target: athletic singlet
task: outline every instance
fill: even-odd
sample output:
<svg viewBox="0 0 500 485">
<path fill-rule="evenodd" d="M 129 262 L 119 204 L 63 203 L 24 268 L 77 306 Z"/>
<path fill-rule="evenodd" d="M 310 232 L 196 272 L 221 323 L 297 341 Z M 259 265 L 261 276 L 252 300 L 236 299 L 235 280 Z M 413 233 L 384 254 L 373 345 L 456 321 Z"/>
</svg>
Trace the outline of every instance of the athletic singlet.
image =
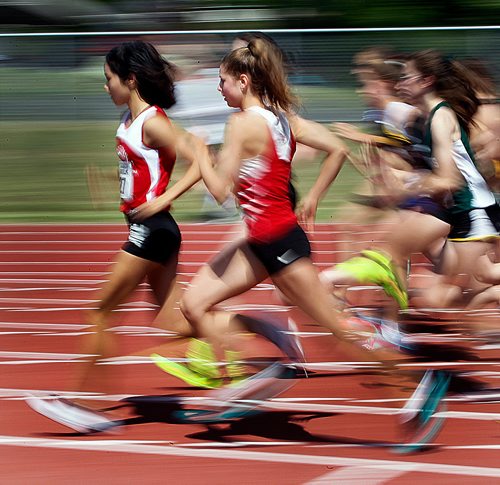
<svg viewBox="0 0 500 485">
<path fill-rule="evenodd" d="M 151 106 L 143 111 L 127 128 L 126 124 L 130 117 L 129 111 L 123 116 L 116 134 L 117 152 L 119 159 L 120 192 L 121 202 L 120 210 L 126 213 L 146 202 L 150 201 L 163 194 L 169 182 L 175 161 L 175 151 L 168 149 L 157 149 L 146 146 L 143 141 L 143 126 L 146 121 L 156 115 L 168 118 L 162 108 L 155 106 Z"/>
<path fill-rule="evenodd" d="M 453 204 L 450 210 L 453 213 L 463 212 L 475 208 L 484 208 L 495 204 L 495 197 L 489 189 L 487 184 L 475 165 L 473 152 L 470 147 L 468 137 L 463 127 L 460 125 L 460 139 L 454 141 L 452 147 L 452 156 L 455 163 L 464 178 L 466 185 L 452 194 L 453 198 Z M 451 109 L 450 105 L 446 102 L 441 102 L 434 107 L 429 116 L 424 137 L 424 144 L 430 147 L 432 155 L 432 142 L 431 125 L 434 115 L 438 109 L 444 106 Z"/>
<path fill-rule="evenodd" d="M 264 108 L 253 106 L 246 110 L 259 114 L 266 120 L 271 137 L 269 144 L 261 154 L 255 157 L 243 160 L 240 168 L 237 195 L 238 200 L 243 212 L 243 219 L 247 227 L 249 240 L 253 242 L 270 242 L 282 236 L 297 224 L 297 219 L 292 207 L 289 186 L 291 171 L 291 161 L 295 152 L 296 144 L 287 119 L 284 113 L 275 114 Z"/>
<path fill-rule="evenodd" d="M 410 115 L 415 111 L 415 107 L 406 103 L 395 101 L 391 101 L 387 103 L 383 112 L 382 122 L 384 130 L 390 133 L 395 133 L 399 135 L 407 136 L 406 129 Z"/>
</svg>

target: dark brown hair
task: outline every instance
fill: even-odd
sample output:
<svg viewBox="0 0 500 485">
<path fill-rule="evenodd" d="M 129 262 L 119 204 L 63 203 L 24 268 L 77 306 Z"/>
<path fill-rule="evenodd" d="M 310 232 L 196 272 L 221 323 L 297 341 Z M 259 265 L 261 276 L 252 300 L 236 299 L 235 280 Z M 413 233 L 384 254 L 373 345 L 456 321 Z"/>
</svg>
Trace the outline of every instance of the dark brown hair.
<svg viewBox="0 0 500 485">
<path fill-rule="evenodd" d="M 434 89 L 437 94 L 449 103 L 458 118 L 460 123 L 466 131 L 469 131 L 469 126 L 478 107 L 479 103 L 475 91 L 469 81 L 469 77 L 466 75 L 464 66 L 456 60 L 443 57 L 437 50 L 424 50 L 411 55 L 410 60 L 414 62 L 417 71 L 425 77 L 433 77 L 434 81 Z"/>
<path fill-rule="evenodd" d="M 136 81 L 137 89 L 141 97 L 150 105 L 156 105 L 165 108 L 169 108 L 175 104 L 174 86 L 175 68 L 158 53 L 154 46 L 149 43 L 141 41 L 132 41 L 123 43 L 110 50 L 106 56 L 106 62 L 111 70 L 119 76 L 122 81 L 127 81 L 134 74 Z"/>
<path fill-rule="evenodd" d="M 487 63 L 483 60 L 472 58 L 468 58 L 461 61 L 461 62 L 466 69 L 466 75 L 468 75 L 470 84 L 477 94 L 482 98 L 496 98 L 497 94 L 496 90 L 495 81 Z"/>
<path fill-rule="evenodd" d="M 237 77 L 243 74 L 250 75 L 252 91 L 269 107 L 289 112 L 297 106 L 297 98 L 292 92 L 288 83 L 286 67 L 283 54 L 277 46 L 263 38 L 254 38 L 248 42 L 248 46 L 233 50 L 224 57 L 221 64 L 230 75 Z"/>
</svg>

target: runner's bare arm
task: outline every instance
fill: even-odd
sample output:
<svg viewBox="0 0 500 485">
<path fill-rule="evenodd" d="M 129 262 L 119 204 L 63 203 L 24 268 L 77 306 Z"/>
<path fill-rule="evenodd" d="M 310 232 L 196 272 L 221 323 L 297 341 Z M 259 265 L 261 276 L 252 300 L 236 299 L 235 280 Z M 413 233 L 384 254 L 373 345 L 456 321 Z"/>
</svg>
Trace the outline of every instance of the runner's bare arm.
<svg viewBox="0 0 500 485">
<path fill-rule="evenodd" d="M 309 192 L 302 200 L 300 205 L 299 216 L 308 223 L 312 223 L 314 220 L 318 204 L 326 193 L 329 187 L 337 176 L 348 154 L 348 149 L 342 141 L 321 124 L 307 120 L 297 116 L 291 116 L 290 120 L 292 131 L 297 141 L 305 145 L 322 151 L 326 153 L 326 157 L 323 162 L 321 169 L 316 181 L 313 185 Z"/>
<path fill-rule="evenodd" d="M 453 140 L 459 136 L 458 123 L 453 113 L 448 109 L 443 109 L 436 112 L 431 126 L 432 140 L 432 148 L 433 156 L 436 162 L 436 168 L 432 174 L 424 178 L 421 185 L 427 193 L 439 195 L 448 192 L 454 192 L 465 184 L 464 180 L 452 157 L 452 146 Z"/>
<path fill-rule="evenodd" d="M 172 125 L 166 119 L 157 116 L 153 118 L 146 123 L 143 137 L 145 142 L 151 146 L 159 148 L 164 147 L 175 147 L 178 156 L 188 161 L 190 165 L 184 175 L 173 185 L 165 191 L 162 195 L 151 201 L 143 204 L 135 210 L 133 216 L 135 220 L 142 220 L 169 207 L 171 203 L 187 191 L 201 179 L 201 173 L 198 165 L 194 160 L 194 141 L 196 137 L 183 129 Z"/>
<path fill-rule="evenodd" d="M 202 176 L 207 188 L 217 201 L 223 203 L 232 192 L 237 179 L 240 166 L 243 155 L 243 149 L 248 133 L 248 117 L 243 115 L 243 113 L 239 113 L 231 116 L 226 126 L 224 145 L 218 154 L 216 167 L 206 147 L 197 142 L 197 153 L 196 157 L 200 167 Z"/>
</svg>

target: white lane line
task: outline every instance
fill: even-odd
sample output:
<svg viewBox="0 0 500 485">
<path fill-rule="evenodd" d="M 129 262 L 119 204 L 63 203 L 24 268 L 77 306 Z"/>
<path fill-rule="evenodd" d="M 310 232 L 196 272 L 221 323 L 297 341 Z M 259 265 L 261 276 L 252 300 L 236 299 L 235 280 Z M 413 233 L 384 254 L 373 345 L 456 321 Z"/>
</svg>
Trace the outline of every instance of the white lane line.
<svg viewBox="0 0 500 485">
<path fill-rule="evenodd" d="M 31 267 L 35 265 L 65 266 L 65 267 L 70 266 L 83 265 L 87 267 L 90 266 L 102 265 L 109 266 L 115 263 L 111 261 L 54 261 L 2 261 L 1 264 L 4 265 L 8 265 L 17 267 L 26 265 Z"/>
<path fill-rule="evenodd" d="M 27 250 L 17 249 L 0 249 L 0 254 L 31 254 L 35 255 L 40 254 L 114 254 L 118 253 L 116 248 L 108 250 L 93 249 L 77 250 L 79 249 L 71 250 L 53 249 L 35 250 L 25 249 Z M 217 254 L 220 252 L 220 248 L 215 250 L 181 250 L 181 255 L 204 254 Z M 312 251 L 316 254 L 321 254 L 323 251 Z"/>
<path fill-rule="evenodd" d="M 7 365 L 32 365 L 66 363 L 70 362 L 73 363 L 84 363 L 89 361 L 84 359 L 64 360 L 51 359 L 49 360 L 27 360 L 5 361 L 0 361 L 0 366 Z"/>
<path fill-rule="evenodd" d="M 0 303 L 20 303 L 31 304 L 35 303 L 52 304 L 83 304 L 94 303 L 99 300 L 92 299 L 94 300 L 82 299 L 60 299 L 38 298 L 0 298 Z"/>
<path fill-rule="evenodd" d="M 45 265 L 56 266 L 78 266 L 82 265 L 86 267 L 93 266 L 103 265 L 107 267 L 111 266 L 115 264 L 113 261 L 1 261 L 1 265 L 8 265 L 17 267 L 22 266 L 29 266 L 29 267 Z M 181 260 L 179 263 L 180 266 L 201 266 L 207 264 L 204 262 L 190 262 Z"/>
<path fill-rule="evenodd" d="M 32 255 L 41 254 L 115 254 L 118 250 L 98 250 L 94 249 L 82 250 L 20 250 L 15 249 L 11 250 L 0 250 L 0 254 L 34 254 Z M 33 264 L 37 262 L 32 262 Z M 71 263 L 70 261 L 66 263 Z"/>
<path fill-rule="evenodd" d="M 52 307 L 46 308 L 34 307 L 30 308 L 20 307 L 8 307 L 0 308 L 0 310 L 6 310 L 19 313 L 28 312 L 34 312 L 38 313 L 43 312 L 58 312 L 73 311 L 77 311 L 81 312 L 84 308 L 82 306 L 74 307 L 68 307 L 64 306 L 62 307 Z M 116 312 L 129 312 L 152 311 L 157 311 L 157 308 L 121 308 L 113 311 Z M 98 307 L 86 306 L 85 307 L 86 310 L 92 310 Z"/>
<path fill-rule="evenodd" d="M 70 276 L 74 277 L 79 276 L 99 276 L 103 277 L 111 273 L 100 271 L 90 271 L 86 272 L 78 271 L 0 271 L 0 275 L 9 275 L 18 276 L 22 275 L 51 276 L 49 275 L 58 276 Z M 24 281 L 26 279 L 18 278 L 20 281 Z M 49 281 L 53 281 L 51 278 Z"/>
<path fill-rule="evenodd" d="M 39 330 L 43 329 L 50 330 L 81 330 L 92 327 L 92 325 L 82 324 L 65 324 L 61 323 L 53 324 L 55 323 L 21 322 L 0 322 L 0 328 L 11 328 L 34 329 Z"/>
<path fill-rule="evenodd" d="M 3 398 L 17 400 L 25 400 L 27 395 L 37 395 L 41 394 L 46 395 L 52 395 L 56 394 L 60 396 L 78 398 L 82 396 L 85 396 L 89 398 L 97 398 L 104 395 L 98 393 L 92 392 L 67 391 L 55 390 L 26 389 L 4 388 L 0 388 L 0 398 Z M 126 397 L 132 397 L 130 396 L 124 396 L 119 399 Z M 107 397 L 111 400 L 111 395 Z"/>
<path fill-rule="evenodd" d="M 391 407 L 369 406 L 363 406 L 348 404 L 317 404 L 309 402 L 304 403 L 300 403 L 289 401 L 279 401 L 271 399 L 266 401 L 252 400 L 241 400 L 241 402 L 250 403 L 259 407 L 259 409 L 266 411 L 280 411 L 308 413 L 312 413 L 316 412 L 325 413 L 359 414 L 368 415 L 382 415 L 389 416 L 396 415 L 400 412 L 400 408 Z M 500 421 L 500 413 L 475 412 L 459 411 L 447 411 L 434 414 L 437 417 L 478 421 Z M 205 397 L 198 397 L 194 398 L 184 398 L 179 401 L 186 404 L 196 401 L 202 405 L 204 401 Z M 138 358 L 136 363 L 146 363 L 150 364 L 152 362 Z M 25 397 L 27 391 L 18 390 L 19 397 Z M 51 363 L 56 362 L 49 356 L 46 362 Z M 171 359 L 178 362 L 186 361 L 185 359 Z M 0 390 L 0 397 L 3 396 L 1 388 Z M 48 391 L 34 391 L 38 393 Z M 68 360 L 64 360 L 60 362 L 68 362 Z M 344 398 L 347 402 L 350 398 Z M 76 362 L 76 360 L 71 360 L 71 362 Z"/>
<path fill-rule="evenodd" d="M 24 287 L 20 288 L 8 287 L 0 288 L 0 292 L 7 293 L 21 293 L 36 292 L 45 291 L 72 292 L 89 292 L 96 291 L 96 287 L 93 285 L 90 287 L 75 287 L 71 286 L 47 287 Z"/>
<path fill-rule="evenodd" d="M 28 331 L 0 331 L 0 335 L 2 336 L 11 335 L 45 335 L 45 332 L 37 331 L 32 331 L 26 330 Z"/>
<path fill-rule="evenodd" d="M 304 485 L 330 485 L 336 483 L 344 485 L 357 485 L 361 483 L 364 485 L 380 485 L 388 481 L 408 472 L 417 470 L 421 466 L 416 462 L 414 469 L 398 470 L 390 470 L 377 467 L 361 467 L 357 466 L 349 467 L 343 467 L 325 474 L 317 477 L 312 480 L 305 483 Z"/>
<path fill-rule="evenodd" d="M 99 288 L 101 284 L 105 283 L 108 280 L 91 281 L 85 280 L 78 282 L 71 282 L 63 280 L 57 283 L 64 286 L 39 287 L 37 286 L 29 286 L 36 282 L 26 280 L 15 281 L 9 283 L 23 285 L 22 287 L 8 286 L 1 287 L 0 291 L 7 293 L 45 291 L 58 291 L 62 292 L 79 291 L 83 291 L 87 292 L 91 291 L 95 291 Z M 264 288 L 260 286 L 249 289 L 250 292 L 263 291 L 274 291 L 274 288 Z M 138 287 L 149 293 L 153 294 L 149 287 L 144 284 L 142 284 Z M 76 283 L 85 284 L 90 286 L 71 286 Z M 190 283 L 187 281 L 180 281 L 178 282 L 187 286 Z"/>
<path fill-rule="evenodd" d="M 336 413 L 382 415 L 396 415 L 400 412 L 400 408 L 394 408 L 371 406 L 343 405 L 339 404 L 332 404 L 328 405 L 308 403 L 278 403 L 271 400 L 259 402 L 260 409 L 273 410 L 282 410 L 302 412 L 313 412 Z M 500 420 L 500 413 L 463 412 L 449 411 L 441 412 L 435 414 L 436 417 L 442 417 L 454 419 L 462 419 L 486 421 L 495 421 Z"/>
<path fill-rule="evenodd" d="M 396 364 L 397 367 L 407 367 L 411 368 L 418 367 L 430 368 L 437 367 L 437 368 L 442 367 L 459 367 L 466 366 L 464 367 L 475 366 L 496 366 L 500 365 L 500 361 L 487 361 L 475 362 L 471 361 L 463 362 L 450 362 L 444 361 L 440 362 L 435 360 L 434 362 L 412 363 L 408 363 Z"/>
<path fill-rule="evenodd" d="M 99 284 L 107 280 L 103 279 L 67 279 L 45 278 L 0 278 L 0 283 L 20 283 L 27 284 L 25 283 L 34 284 L 49 283 L 56 284 L 54 283 L 77 284 Z"/>
<path fill-rule="evenodd" d="M 488 445 L 484 444 L 485 445 L 454 445 L 456 446 L 451 445 L 446 447 L 446 449 L 450 449 L 461 450 L 465 449 L 470 450 L 500 450 L 500 445 L 491 445 L 493 444 Z"/>
<path fill-rule="evenodd" d="M 383 460 L 330 456 L 257 451 L 245 451 L 229 449 L 195 449 L 170 445 L 166 446 L 138 443 L 116 440 L 75 440 L 77 439 L 67 440 L 0 435 L 0 445 L 9 446 L 73 450 L 100 451 L 165 456 L 173 456 L 227 460 L 225 459 L 274 463 L 283 463 L 331 466 L 371 467 L 402 472 L 416 472 L 478 477 L 500 478 L 500 468 L 446 464 L 442 463 L 401 461 L 395 460 Z"/>
<path fill-rule="evenodd" d="M 288 446 L 308 446 L 310 442 L 290 441 L 233 441 L 229 442 L 207 442 L 185 443 L 176 443 L 176 446 L 182 448 L 199 448 L 203 449 L 214 448 L 232 448 L 255 447 L 265 447 Z"/>
<path fill-rule="evenodd" d="M 28 240 L 11 239 L 7 240 L 0 240 L 0 245 L 31 245 L 35 246 L 40 245 L 44 245 L 44 246 L 56 244 L 75 245 L 83 245 L 90 244 L 88 245 L 105 244 L 111 244 L 115 245 L 123 243 L 123 239 L 117 240 L 100 239 L 92 240 L 64 240 L 60 239 L 56 240 L 45 239 Z"/>
<path fill-rule="evenodd" d="M 87 354 L 65 353 L 59 353 L 37 352 L 30 352 L 0 351 L 0 358 L 29 359 L 38 359 L 49 360 L 53 359 L 60 360 L 70 360 L 82 358 L 92 357 L 98 354 Z"/>
<path fill-rule="evenodd" d="M 0 331 L 0 336 L 9 335 L 29 335 L 50 336 L 67 337 L 71 336 L 71 337 L 87 335 L 97 333 L 95 332 L 71 332 L 55 333 L 51 333 L 36 331 L 14 331 L 8 332 Z"/>
<path fill-rule="evenodd" d="M 498 344 L 487 344 L 475 347 L 477 348 L 475 349 L 482 350 L 496 350 L 500 349 L 500 343 Z"/>
<path fill-rule="evenodd" d="M 355 369 L 366 369 L 377 368 L 382 365 L 380 362 L 332 361 L 330 362 L 318 362 L 305 364 L 306 370 L 315 371 L 343 372 Z M 153 327 L 131 326 L 124 325 L 110 328 L 109 331 L 132 336 L 144 336 L 159 335 L 165 337 L 176 337 L 177 333 L 162 330 Z M 0 323 L 0 327 L 11 328 L 18 328 L 35 329 L 38 333 L 40 329 L 55 330 L 82 330 L 92 327 L 91 325 L 63 324 L 39 324 L 29 323 L 24 327 L 25 324 L 13 323 Z M 468 367 L 472 365 L 489 367 L 500 365 L 500 361 L 485 361 L 483 362 L 473 362 L 451 363 L 447 362 L 437 363 L 423 362 L 417 365 L 411 365 L 411 367 L 417 367 L 426 368 L 435 366 L 436 367 L 464 366 Z M 107 360 L 106 364 L 111 365 L 129 365 L 137 362 L 137 357 L 133 356 L 120 356 L 120 357 Z M 129 309 L 123 311 L 140 311 L 153 310 L 155 309 L 140 308 L 138 309 Z M 20 352 L 16 353 L 12 352 L 11 355 L 18 354 L 20 358 L 26 357 L 26 353 Z M 51 354 L 58 358 L 63 354 Z M 401 367 L 405 367 L 407 364 L 397 364 Z M 378 400 L 366 400 L 366 402 L 375 402 Z M 68 335 L 65 333 L 59 334 L 57 333 L 53 335 Z M 36 356 L 37 354 L 32 351 L 31 355 Z M 51 309 L 52 312 L 58 309 Z M 301 368 L 304 364 L 300 364 Z"/>
<path fill-rule="evenodd" d="M 0 245 L 34 245 L 32 246 L 42 245 L 46 246 L 55 244 L 76 245 L 90 245 L 111 244 L 119 247 L 120 244 L 123 244 L 124 239 L 119 239 L 113 240 L 107 239 L 79 240 L 64 240 L 60 239 L 56 240 L 46 239 L 45 240 L 39 239 L 27 240 L 12 239 L 8 240 L 0 240 Z M 183 240 L 183 245 L 222 245 L 228 242 L 233 242 L 229 239 L 218 240 L 200 239 L 194 239 L 192 240 Z"/>
</svg>

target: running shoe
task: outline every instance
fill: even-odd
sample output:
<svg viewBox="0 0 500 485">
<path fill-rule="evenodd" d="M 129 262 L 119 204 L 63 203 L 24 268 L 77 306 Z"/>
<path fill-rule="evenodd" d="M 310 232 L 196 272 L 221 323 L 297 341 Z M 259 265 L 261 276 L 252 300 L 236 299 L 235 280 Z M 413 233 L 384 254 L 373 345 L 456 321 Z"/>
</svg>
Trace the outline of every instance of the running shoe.
<svg viewBox="0 0 500 485">
<path fill-rule="evenodd" d="M 354 314 L 358 321 L 364 321 L 368 326 L 368 324 L 372 325 L 374 332 L 370 337 L 376 347 L 373 348 L 387 347 L 391 347 L 397 350 L 412 350 L 414 347 L 411 342 L 409 336 L 401 330 L 400 326 L 397 321 L 366 315 L 356 310 Z"/>
<path fill-rule="evenodd" d="M 395 299 L 395 300 L 399 305 L 402 310 L 407 309 L 409 304 L 407 291 L 405 286 L 399 277 L 390 258 L 380 251 L 372 250 L 363 250 L 360 254 L 364 257 L 379 264 L 385 271 L 385 275 L 381 280 L 377 282 L 384 290 L 388 295 Z"/>
<path fill-rule="evenodd" d="M 226 364 L 225 366 L 227 375 L 231 380 L 231 385 L 235 385 L 248 377 L 245 367 L 241 360 L 241 353 L 236 351 L 226 350 L 225 355 Z"/>
<path fill-rule="evenodd" d="M 151 354 L 151 358 L 156 365 L 165 372 L 183 381 L 192 386 L 201 388 L 212 389 L 218 388 L 222 386 L 223 382 L 222 378 L 216 378 L 208 377 L 197 372 L 190 368 L 190 366 L 181 364 L 173 361 L 158 354 Z"/>
<path fill-rule="evenodd" d="M 207 342 L 197 339 L 191 339 L 186 354 L 188 361 L 187 365 L 189 369 L 196 373 L 211 379 L 221 378 L 218 366 L 212 346 Z"/>
<path fill-rule="evenodd" d="M 356 256 L 335 265 L 335 269 L 343 271 L 356 278 L 360 283 L 369 282 L 378 283 L 378 281 L 383 280 L 387 278 L 386 270 L 381 265 L 374 261 L 365 257 L 360 256 Z"/>
<path fill-rule="evenodd" d="M 406 291 L 400 289 L 396 282 L 397 278 L 387 267 L 374 259 L 365 255 L 354 257 L 336 265 L 336 269 L 340 270 L 353 276 L 361 283 L 372 283 L 382 287 L 386 294 L 394 299 L 402 309 L 408 308 L 408 299 Z"/>
<path fill-rule="evenodd" d="M 305 353 L 299 337 L 299 329 L 296 323 L 292 318 L 288 318 L 287 322 L 288 324 L 288 329 L 287 333 L 291 338 L 291 342 L 290 344 L 294 352 L 289 354 L 294 356 L 297 361 L 305 363 L 306 362 Z"/>
<path fill-rule="evenodd" d="M 404 445 L 397 447 L 396 451 L 400 453 L 408 453 L 421 450 L 433 440 L 444 424 L 444 417 L 435 417 L 436 411 L 445 411 L 445 405 L 443 401 L 448 389 L 451 378 L 451 374 L 446 371 L 436 371 L 428 370 L 425 374 L 414 393 L 403 409 L 401 415 L 401 423 L 408 437 L 408 442 Z"/>
<path fill-rule="evenodd" d="M 206 396 L 204 403 L 205 409 L 182 410 L 178 415 L 181 420 L 192 422 L 211 423 L 231 421 L 264 412 L 261 408 L 268 400 L 276 397 L 294 385 L 297 381 L 295 370 L 278 363 L 273 364 L 256 374 L 242 381 L 236 385 L 213 391 Z"/>
<path fill-rule="evenodd" d="M 30 396 L 25 401 L 33 410 L 54 421 L 82 434 L 88 434 L 100 432 L 108 432 L 113 428 L 122 424 L 122 421 L 115 421 L 111 420 L 103 414 L 94 411 L 57 396 L 50 396 L 46 398 Z"/>
</svg>

